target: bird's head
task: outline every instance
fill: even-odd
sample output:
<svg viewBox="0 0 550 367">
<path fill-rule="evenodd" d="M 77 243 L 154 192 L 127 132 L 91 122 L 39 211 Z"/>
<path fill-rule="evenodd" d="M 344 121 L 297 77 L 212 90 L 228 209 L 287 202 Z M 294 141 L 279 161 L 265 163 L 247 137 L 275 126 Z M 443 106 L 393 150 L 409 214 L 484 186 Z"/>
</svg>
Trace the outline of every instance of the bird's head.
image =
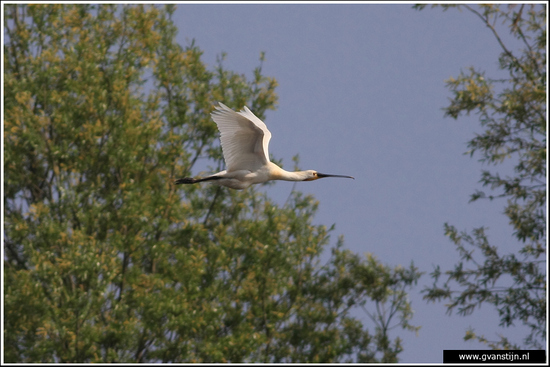
<svg viewBox="0 0 550 367">
<path fill-rule="evenodd" d="M 355 178 L 351 176 L 341 175 L 326 174 L 322 173 L 312 170 L 306 170 L 308 171 L 304 171 L 306 178 L 302 181 L 311 181 L 327 177 L 333 177 L 350 178 L 354 179 Z"/>
</svg>

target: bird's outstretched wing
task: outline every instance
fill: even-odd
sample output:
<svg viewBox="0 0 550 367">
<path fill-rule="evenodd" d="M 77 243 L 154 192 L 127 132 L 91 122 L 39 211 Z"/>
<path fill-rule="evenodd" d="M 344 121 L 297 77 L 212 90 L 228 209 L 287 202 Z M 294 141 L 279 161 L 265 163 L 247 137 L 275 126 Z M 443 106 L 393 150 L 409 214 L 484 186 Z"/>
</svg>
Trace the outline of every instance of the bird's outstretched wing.
<svg viewBox="0 0 550 367">
<path fill-rule="evenodd" d="M 218 107 L 211 114 L 211 115 L 219 130 L 222 149 L 228 172 L 239 170 L 247 170 L 254 171 L 267 164 L 269 160 L 268 146 L 271 138 L 271 134 L 266 125 L 245 106 L 240 112 L 236 112 L 231 109 L 220 102 Z"/>
</svg>

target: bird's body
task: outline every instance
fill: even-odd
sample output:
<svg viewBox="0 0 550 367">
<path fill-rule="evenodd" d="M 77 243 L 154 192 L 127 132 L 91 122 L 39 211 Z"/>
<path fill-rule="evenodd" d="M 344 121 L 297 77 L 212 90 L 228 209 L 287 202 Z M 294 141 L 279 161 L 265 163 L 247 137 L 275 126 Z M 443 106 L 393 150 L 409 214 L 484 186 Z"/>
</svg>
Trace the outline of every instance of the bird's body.
<svg viewBox="0 0 550 367">
<path fill-rule="evenodd" d="M 354 178 L 350 176 L 332 175 L 323 174 L 312 170 L 291 172 L 282 169 L 269 160 L 268 146 L 271 138 L 271 134 L 264 123 L 258 118 L 245 106 L 242 111 L 236 112 L 219 102 L 219 107 L 211 114 L 214 121 L 217 125 L 221 135 L 220 140 L 227 169 L 207 177 L 201 178 L 184 178 L 176 180 L 175 184 L 189 184 L 208 181 L 234 189 L 245 189 L 251 185 L 273 180 L 300 181 L 310 181 L 325 177 L 339 177 Z"/>
</svg>

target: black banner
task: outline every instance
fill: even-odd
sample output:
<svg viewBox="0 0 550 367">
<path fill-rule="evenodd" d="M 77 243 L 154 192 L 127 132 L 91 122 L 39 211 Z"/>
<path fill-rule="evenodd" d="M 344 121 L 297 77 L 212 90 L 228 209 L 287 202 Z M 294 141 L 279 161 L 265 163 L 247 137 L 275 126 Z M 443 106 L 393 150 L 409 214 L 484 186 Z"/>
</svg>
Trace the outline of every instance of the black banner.
<svg viewBox="0 0 550 367">
<path fill-rule="evenodd" d="M 443 363 L 515 363 L 546 363 L 546 350 L 443 350 Z"/>
</svg>

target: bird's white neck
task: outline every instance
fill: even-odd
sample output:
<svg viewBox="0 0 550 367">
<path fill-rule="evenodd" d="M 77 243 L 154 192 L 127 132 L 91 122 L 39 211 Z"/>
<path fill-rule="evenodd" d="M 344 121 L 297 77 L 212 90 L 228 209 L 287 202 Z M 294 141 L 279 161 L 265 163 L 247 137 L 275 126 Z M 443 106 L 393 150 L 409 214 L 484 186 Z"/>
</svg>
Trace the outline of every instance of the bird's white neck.
<svg viewBox="0 0 550 367">
<path fill-rule="evenodd" d="M 273 180 L 297 181 L 303 181 L 309 177 L 307 171 L 301 171 L 291 172 L 284 170 L 271 162 L 270 169 L 270 179 Z"/>
<path fill-rule="evenodd" d="M 308 177 L 307 172 L 303 171 L 298 171 L 294 172 L 284 171 L 284 175 L 277 179 L 281 180 L 292 181 L 303 181 L 307 179 Z"/>
</svg>

